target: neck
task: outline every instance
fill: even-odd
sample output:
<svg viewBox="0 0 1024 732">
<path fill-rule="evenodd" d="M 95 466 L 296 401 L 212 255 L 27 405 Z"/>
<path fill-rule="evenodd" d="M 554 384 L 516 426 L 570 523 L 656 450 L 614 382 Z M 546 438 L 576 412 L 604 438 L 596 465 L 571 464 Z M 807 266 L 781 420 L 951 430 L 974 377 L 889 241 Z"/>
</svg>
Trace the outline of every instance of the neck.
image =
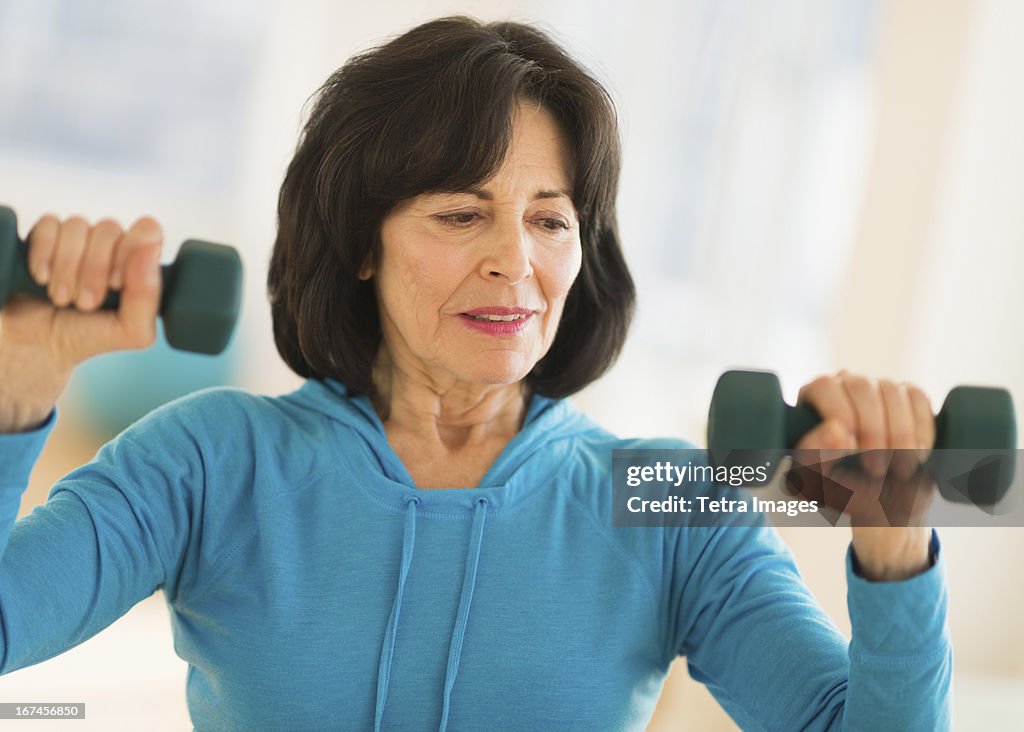
<svg viewBox="0 0 1024 732">
<path fill-rule="evenodd" d="M 404 368 L 389 357 L 386 349 L 382 349 L 374 369 L 374 380 L 377 392 L 372 401 L 389 435 L 399 433 L 442 448 L 449 453 L 496 440 L 507 441 L 518 432 L 524 420 L 529 399 L 528 390 L 524 382 L 497 385 L 470 383 L 453 380 L 441 382 L 424 371 Z"/>
</svg>

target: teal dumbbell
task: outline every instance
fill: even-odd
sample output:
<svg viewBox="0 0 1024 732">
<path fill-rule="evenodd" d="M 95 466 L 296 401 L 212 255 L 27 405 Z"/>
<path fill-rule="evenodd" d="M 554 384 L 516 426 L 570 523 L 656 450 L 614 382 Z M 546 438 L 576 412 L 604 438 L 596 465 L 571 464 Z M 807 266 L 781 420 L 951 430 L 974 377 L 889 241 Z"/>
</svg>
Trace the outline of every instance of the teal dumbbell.
<svg viewBox="0 0 1024 732">
<path fill-rule="evenodd" d="M 929 464 L 940 476 L 985 476 L 986 480 L 965 481 L 971 487 L 962 491 L 946 481 L 938 482 L 942 495 L 952 501 L 991 505 L 1002 499 L 1012 482 L 1017 435 L 1015 413 L 1011 395 L 1005 389 L 981 387 L 959 386 L 950 391 L 936 417 L 936 438 Z M 784 453 L 794 448 L 801 438 L 822 421 L 816 410 L 805 404 L 789 405 L 783 400 L 779 378 L 772 372 L 732 370 L 725 373 L 719 378 L 712 397 L 708 422 L 708 448 L 712 462 L 727 465 L 731 451 L 742 451 L 746 464 L 769 461 L 774 468 Z M 992 466 L 998 461 L 999 470 L 981 470 Z"/>
<path fill-rule="evenodd" d="M 236 326 L 240 309 L 242 289 L 242 264 L 237 251 L 232 247 L 195 240 L 188 240 L 182 244 L 174 263 L 162 266 L 162 292 L 159 313 L 163 320 L 166 339 L 173 348 L 210 355 L 221 353 L 226 347 Z M 27 244 L 18 238 L 16 215 L 10 208 L 0 206 L 0 309 L 16 293 L 49 300 L 46 288 L 35 282 L 27 268 Z M 112 290 L 101 305 L 103 310 L 117 310 L 121 295 Z"/>
</svg>

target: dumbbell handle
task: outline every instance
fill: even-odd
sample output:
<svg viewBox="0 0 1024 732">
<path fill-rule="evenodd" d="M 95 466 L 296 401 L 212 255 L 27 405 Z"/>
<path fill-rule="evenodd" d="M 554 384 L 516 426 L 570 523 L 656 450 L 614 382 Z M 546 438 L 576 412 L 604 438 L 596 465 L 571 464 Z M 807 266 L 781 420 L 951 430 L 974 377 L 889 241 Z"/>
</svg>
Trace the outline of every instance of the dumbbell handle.
<svg viewBox="0 0 1024 732">
<path fill-rule="evenodd" d="M 975 419 L 969 445 L 965 443 L 963 431 L 955 437 L 951 434 L 950 415 L 953 411 L 962 415 L 966 407 L 979 414 L 1004 414 L 1013 410 L 1004 406 L 1011 401 L 1007 390 L 996 388 L 957 386 L 950 391 L 942 407 L 935 418 L 936 434 L 934 445 L 935 449 L 967 449 L 971 448 L 1012 447 L 1015 440 L 1015 434 L 1007 435 L 1004 423 Z M 799 403 L 794 406 L 787 406 L 785 412 L 785 429 L 786 449 L 793 449 L 806 433 L 822 422 L 821 417 L 813 407 L 805 403 Z"/>
<path fill-rule="evenodd" d="M 785 433 L 786 449 L 794 449 L 797 443 L 809 432 L 821 423 L 822 419 L 816 410 L 806 403 L 799 403 L 793 406 L 787 405 L 785 411 Z"/>
<path fill-rule="evenodd" d="M 16 254 L 13 264 L 13 276 L 8 296 L 15 294 L 21 294 L 49 301 L 51 301 L 46 286 L 40 284 L 31 276 L 27 264 L 28 247 L 26 243 L 19 239 L 16 244 Z M 163 264 L 161 268 L 162 287 L 161 292 L 160 314 L 162 315 L 166 304 L 172 296 L 175 284 L 175 264 Z M 100 306 L 100 310 L 118 310 L 120 302 L 120 292 L 116 290 L 108 290 L 107 296 Z M 202 242 L 208 246 L 220 246 Z M 0 309 L 4 306 L 5 302 L 0 302 Z"/>
</svg>

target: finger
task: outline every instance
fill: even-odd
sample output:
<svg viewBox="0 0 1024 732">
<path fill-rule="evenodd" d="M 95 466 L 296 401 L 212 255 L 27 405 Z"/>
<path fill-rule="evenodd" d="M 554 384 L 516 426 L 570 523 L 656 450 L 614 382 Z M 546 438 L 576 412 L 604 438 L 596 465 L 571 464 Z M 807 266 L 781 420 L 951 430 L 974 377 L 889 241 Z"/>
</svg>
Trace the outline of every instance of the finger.
<svg viewBox="0 0 1024 732">
<path fill-rule="evenodd" d="M 879 385 L 886 417 L 889 445 L 894 451 L 892 465 L 896 478 L 904 481 L 908 479 L 916 472 L 918 465 L 916 456 L 917 440 L 913 410 L 905 384 L 897 384 L 889 380 L 880 380 Z"/>
<path fill-rule="evenodd" d="M 41 285 L 46 285 L 49 281 L 52 269 L 52 258 L 55 250 L 60 224 L 59 220 L 54 214 L 46 214 L 40 218 L 31 230 L 27 238 L 29 243 L 28 256 L 28 264 L 29 270 L 36 282 Z"/>
<path fill-rule="evenodd" d="M 70 304 L 77 285 L 79 265 L 85 246 L 89 228 L 87 222 L 82 217 L 74 216 L 63 222 L 59 229 L 54 255 L 52 261 L 52 271 L 48 289 L 49 298 L 57 307 L 64 307 Z"/>
<path fill-rule="evenodd" d="M 861 376 L 848 374 L 842 378 L 843 386 L 855 410 L 857 423 L 856 434 L 859 449 L 865 451 L 862 462 L 866 470 L 877 478 L 885 475 L 891 456 L 885 452 L 888 447 L 888 431 L 884 406 L 877 381 Z"/>
<path fill-rule="evenodd" d="M 106 296 L 113 253 L 117 242 L 123 233 L 120 224 L 110 219 L 103 219 L 93 226 L 89 234 L 84 255 L 80 267 L 78 288 L 75 297 L 76 308 L 86 311 L 92 310 L 100 306 Z"/>
<path fill-rule="evenodd" d="M 934 413 L 927 395 L 918 386 L 908 385 L 907 390 L 912 407 L 914 418 L 919 460 L 923 463 L 927 460 L 935 443 L 936 437 L 936 427 Z"/>
<path fill-rule="evenodd" d="M 856 438 L 856 412 L 838 377 L 832 376 L 822 376 L 802 387 L 798 395 L 798 404 L 806 404 L 814 408 L 823 421 L 834 420 L 839 422 L 854 442 L 848 445 L 849 449 L 857 449 Z M 798 442 L 797 447 L 816 447 L 814 429 Z"/>
</svg>

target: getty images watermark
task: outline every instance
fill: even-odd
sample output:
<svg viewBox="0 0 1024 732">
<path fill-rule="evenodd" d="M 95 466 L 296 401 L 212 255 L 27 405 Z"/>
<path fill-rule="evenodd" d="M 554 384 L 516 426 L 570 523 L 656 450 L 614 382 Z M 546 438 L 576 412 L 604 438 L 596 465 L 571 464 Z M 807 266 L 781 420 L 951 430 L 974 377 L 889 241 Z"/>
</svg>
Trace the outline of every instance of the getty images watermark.
<svg viewBox="0 0 1024 732">
<path fill-rule="evenodd" d="M 716 455 L 700 449 L 613 450 L 613 526 L 630 527 L 678 525 L 702 526 L 771 524 L 793 526 L 873 525 L 884 526 L 1024 526 L 1021 478 L 1024 473 L 1021 450 L 937 450 L 924 454 L 914 450 L 843 452 L 815 450 L 778 451 L 764 450 L 735 450 Z"/>
</svg>

